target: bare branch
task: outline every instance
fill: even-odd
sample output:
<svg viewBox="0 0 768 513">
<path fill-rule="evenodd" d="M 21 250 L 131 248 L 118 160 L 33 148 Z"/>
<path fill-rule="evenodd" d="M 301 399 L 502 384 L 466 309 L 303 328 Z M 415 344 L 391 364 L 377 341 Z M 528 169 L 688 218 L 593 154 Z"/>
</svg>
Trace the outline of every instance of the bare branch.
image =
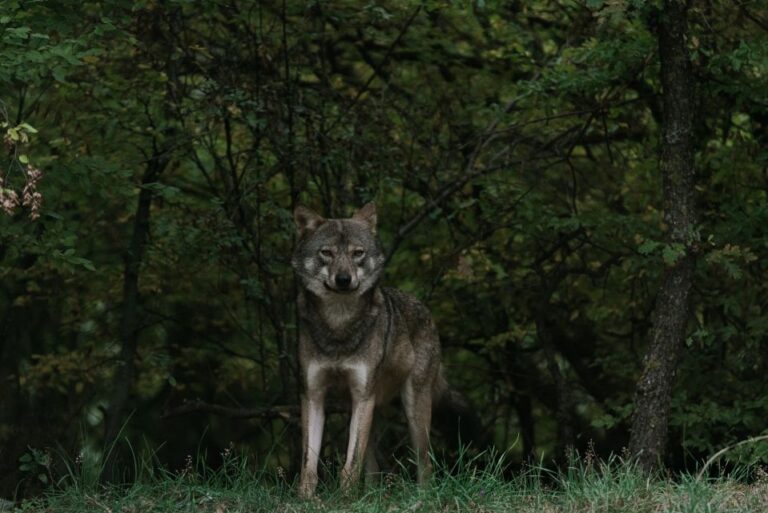
<svg viewBox="0 0 768 513">
<path fill-rule="evenodd" d="M 165 411 L 162 416 L 163 419 L 194 413 L 209 413 L 233 419 L 244 419 L 259 418 L 268 419 L 283 418 L 289 421 L 296 421 L 300 416 L 300 405 L 279 405 L 250 408 L 239 408 L 207 403 L 200 400 L 196 400 L 187 402 L 178 407 Z M 336 414 L 337 413 L 348 413 L 349 409 L 331 405 L 326 407 L 326 413 Z"/>
</svg>

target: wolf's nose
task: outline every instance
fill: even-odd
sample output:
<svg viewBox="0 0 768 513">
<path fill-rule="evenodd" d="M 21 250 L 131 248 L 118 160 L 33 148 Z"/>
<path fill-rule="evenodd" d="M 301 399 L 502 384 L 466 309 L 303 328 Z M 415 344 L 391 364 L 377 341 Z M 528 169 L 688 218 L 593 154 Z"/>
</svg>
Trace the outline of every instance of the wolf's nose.
<svg viewBox="0 0 768 513">
<path fill-rule="evenodd" d="M 350 274 L 346 273 L 338 273 L 335 278 L 336 285 L 341 289 L 345 289 L 349 287 L 351 283 L 352 279 Z"/>
</svg>

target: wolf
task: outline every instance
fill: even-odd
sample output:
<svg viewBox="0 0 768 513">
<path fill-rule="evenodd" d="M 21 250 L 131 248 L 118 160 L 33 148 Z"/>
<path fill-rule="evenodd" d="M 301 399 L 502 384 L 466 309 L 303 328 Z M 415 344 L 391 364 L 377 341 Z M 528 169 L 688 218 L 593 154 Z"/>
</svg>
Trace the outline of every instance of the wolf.
<svg viewBox="0 0 768 513">
<path fill-rule="evenodd" d="M 294 215 L 298 236 L 291 262 L 298 279 L 299 344 L 298 353 L 303 389 L 301 400 L 302 454 L 299 495 L 305 498 L 313 497 L 318 481 L 317 469 L 325 420 L 324 403 L 327 391 L 334 386 L 349 389 L 352 405 L 346 460 L 341 477 L 342 490 L 350 490 L 357 482 L 364 466 L 370 472 L 375 472 L 377 468 L 373 447 L 369 442 L 375 407 L 390 401 L 399 394 L 404 408 L 417 467 L 417 478 L 420 485 L 429 479 L 432 469 L 429 453 L 430 428 L 433 408 L 439 403 L 452 402 L 459 412 L 468 409 L 463 397 L 449 389 L 441 368 L 441 347 L 436 327 L 428 308 L 414 297 L 397 289 L 380 286 L 379 281 L 385 264 L 385 256 L 377 236 L 377 213 L 374 203 L 367 203 L 350 218 L 327 219 L 303 206 L 295 207 Z"/>
</svg>

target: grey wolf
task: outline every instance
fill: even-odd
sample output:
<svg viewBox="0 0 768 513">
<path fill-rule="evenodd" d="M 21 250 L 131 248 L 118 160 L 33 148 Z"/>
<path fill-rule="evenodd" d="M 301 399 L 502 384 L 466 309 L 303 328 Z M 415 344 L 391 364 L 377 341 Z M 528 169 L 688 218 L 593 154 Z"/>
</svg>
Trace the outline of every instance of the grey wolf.
<svg viewBox="0 0 768 513">
<path fill-rule="evenodd" d="M 325 418 L 324 403 L 327 391 L 334 386 L 349 389 L 352 406 L 346 461 L 341 476 L 342 489 L 348 490 L 357 483 L 363 468 L 372 473 L 378 468 L 369 439 L 375 408 L 399 395 L 404 408 L 417 465 L 418 482 L 422 484 L 430 477 L 432 466 L 429 456 L 430 430 L 433 407 L 442 401 L 451 400 L 466 410 L 466 403 L 447 386 L 440 365 L 441 347 L 436 327 L 428 308 L 414 297 L 400 290 L 379 286 L 385 257 L 376 235 L 377 217 L 375 205 L 369 202 L 350 218 L 328 219 L 300 205 L 293 213 L 299 236 L 291 261 L 299 282 L 298 306 L 300 322 L 298 354 L 302 381 L 301 417 L 303 450 L 299 489 L 300 497 L 313 497 L 318 481 L 317 470 Z"/>
</svg>

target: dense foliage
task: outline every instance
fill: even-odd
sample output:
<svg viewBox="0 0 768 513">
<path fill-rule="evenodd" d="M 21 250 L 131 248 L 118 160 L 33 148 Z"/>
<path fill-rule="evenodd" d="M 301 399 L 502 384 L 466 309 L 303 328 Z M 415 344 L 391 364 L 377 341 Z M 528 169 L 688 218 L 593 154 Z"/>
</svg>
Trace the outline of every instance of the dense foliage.
<svg viewBox="0 0 768 513">
<path fill-rule="evenodd" d="M 230 443 L 251 454 L 255 466 L 281 466 L 294 472 L 298 454 L 295 287 L 288 261 L 295 233 L 291 211 L 300 201 L 330 216 L 345 216 L 370 199 L 378 204 L 381 237 L 391 257 L 385 281 L 419 295 L 432 309 L 441 333 L 449 380 L 472 399 L 496 445 L 517 459 L 551 459 L 569 445 L 606 454 L 626 447 L 633 393 L 641 368 L 655 295 L 664 270 L 679 259 L 684 248 L 665 243 L 658 158 L 662 116 L 657 32 L 660 2 L 639 0 L 467 2 L 293 2 L 228 0 L 48 1 L 4 0 L 0 8 L 0 118 L 6 151 L 0 170 L 0 279 L 0 494 L 29 493 L 47 482 L 52 449 L 80 462 L 98 459 L 117 433 L 174 467 L 182 467 L 188 454 L 207 450 L 212 464 Z M 697 259 L 687 340 L 673 394 L 668 465 L 688 467 L 724 445 L 765 432 L 768 415 L 768 309 L 766 285 L 768 206 L 768 9 L 758 3 L 694 0 L 689 11 L 689 45 L 696 85 Z M 384 450 L 405 455 L 403 422 L 395 420 L 381 436 Z M 342 447 L 344 416 L 335 416 L 327 434 L 328 458 Z"/>
</svg>

